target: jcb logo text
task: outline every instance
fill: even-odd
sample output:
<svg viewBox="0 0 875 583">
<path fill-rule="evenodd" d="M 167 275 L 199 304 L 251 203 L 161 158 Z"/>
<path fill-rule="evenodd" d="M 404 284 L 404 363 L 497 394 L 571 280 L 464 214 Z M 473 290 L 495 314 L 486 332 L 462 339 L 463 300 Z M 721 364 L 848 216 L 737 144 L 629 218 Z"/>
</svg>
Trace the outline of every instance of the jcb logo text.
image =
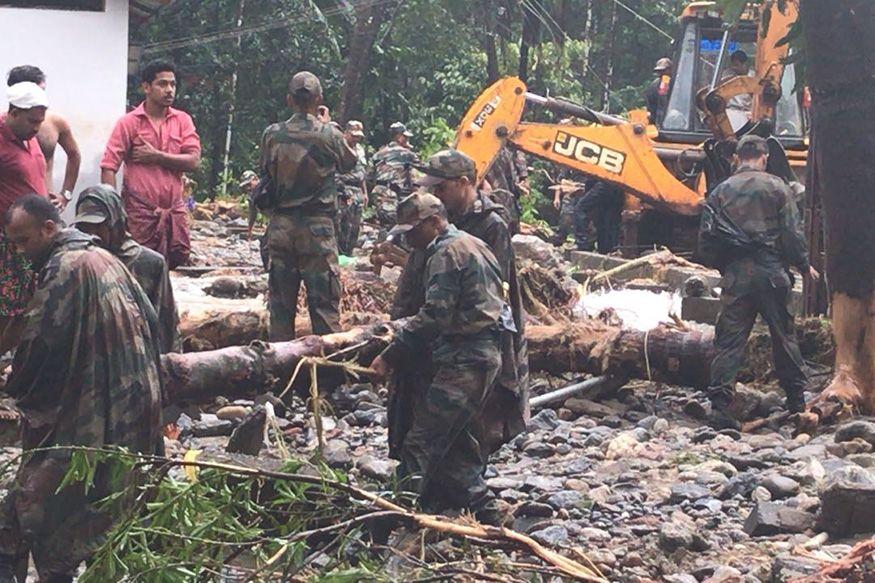
<svg viewBox="0 0 875 583">
<path fill-rule="evenodd" d="M 625 154 L 560 131 L 557 135 L 552 149 L 557 154 L 589 164 L 595 165 L 607 171 L 617 174 L 621 174 L 625 163 Z"/>
</svg>

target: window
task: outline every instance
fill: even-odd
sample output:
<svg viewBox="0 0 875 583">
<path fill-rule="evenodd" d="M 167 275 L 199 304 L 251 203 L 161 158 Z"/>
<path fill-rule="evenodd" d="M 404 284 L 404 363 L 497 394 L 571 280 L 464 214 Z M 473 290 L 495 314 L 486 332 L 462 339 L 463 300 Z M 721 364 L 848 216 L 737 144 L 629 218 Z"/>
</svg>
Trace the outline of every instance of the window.
<svg viewBox="0 0 875 583">
<path fill-rule="evenodd" d="M 0 0 L 0 7 L 29 8 L 84 11 L 101 12 L 105 11 L 105 0 Z"/>
</svg>

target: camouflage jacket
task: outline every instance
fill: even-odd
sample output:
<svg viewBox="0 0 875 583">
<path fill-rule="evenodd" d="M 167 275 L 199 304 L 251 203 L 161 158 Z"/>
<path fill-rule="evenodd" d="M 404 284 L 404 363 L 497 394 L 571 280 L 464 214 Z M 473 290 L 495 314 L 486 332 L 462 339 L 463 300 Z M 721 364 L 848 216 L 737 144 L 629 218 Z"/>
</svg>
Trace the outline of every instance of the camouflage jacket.
<svg viewBox="0 0 875 583">
<path fill-rule="evenodd" d="M 401 189 L 409 189 L 411 181 L 411 168 L 413 164 L 418 164 L 420 160 L 416 153 L 409 148 L 399 145 L 396 141 L 391 141 L 380 149 L 373 157 L 372 180 L 377 184 L 385 186 L 394 186 Z"/>
<path fill-rule="evenodd" d="M 356 154 L 347 144 L 341 132 L 309 114 L 295 113 L 289 120 L 269 126 L 263 133 L 261 148 L 261 169 L 270 179 L 275 192 L 276 210 L 299 210 L 306 213 L 333 214 L 336 209 L 337 188 L 336 172 L 344 173 L 353 170 L 357 161 Z"/>
<path fill-rule="evenodd" d="M 804 273 L 809 269 L 808 255 L 799 212 L 790 188 L 780 178 L 742 166 L 734 175 L 715 188 L 708 200 L 709 204 L 720 209 L 746 234 L 758 244 L 755 251 L 721 258 L 727 251 L 711 247 L 707 240 L 700 236 L 700 255 L 716 264 L 721 265 L 724 278 L 722 288 L 736 295 L 764 287 L 788 287 L 790 283 L 787 267 L 794 266 Z"/>
<path fill-rule="evenodd" d="M 458 228 L 483 241 L 493 253 L 499 265 L 505 294 L 504 298 L 510 307 L 516 332 L 502 340 L 502 368 L 498 378 L 499 384 L 521 397 L 524 408 L 527 401 L 529 378 L 527 348 L 525 337 L 525 313 L 522 303 L 515 256 L 512 244 L 506 209 L 496 203 L 484 192 L 479 192 L 476 200 L 469 210 L 461 216 L 451 216 L 450 220 Z M 413 250 L 400 278 L 391 313 L 394 319 L 414 315 L 423 304 L 425 292 L 425 252 Z"/>
<path fill-rule="evenodd" d="M 393 341 L 383 354 L 389 362 L 397 362 L 398 358 L 414 347 L 427 345 L 433 341 L 441 342 L 453 339 L 475 338 L 489 332 L 499 333 L 501 328 L 501 314 L 507 308 L 503 296 L 501 270 L 495 257 L 482 241 L 449 225 L 445 232 L 438 236 L 428 247 L 424 274 L 425 292 L 424 302 L 420 309 L 396 335 Z"/>
<path fill-rule="evenodd" d="M 96 245 L 93 238 L 74 229 L 65 229 L 58 236 L 49 256 L 38 272 L 38 288 L 26 314 L 26 326 L 14 359 L 12 374 L 5 391 L 16 399 L 25 419 L 22 434 L 24 449 L 53 445 L 76 445 L 98 447 L 109 444 L 123 446 L 135 451 L 152 453 L 161 445 L 161 386 L 157 318 L 148 298 L 134 278 L 118 259 Z"/>
<path fill-rule="evenodd" d="M 137 243 L 133 239 L 127 238 L 115 254 L 125 265 L 138 282 L 150 301 L 157 314 L 159 329 L 161 353 L 175 352 L 182 353 L 182 344 L 179 332 L 179 320 L 168 269 L 166 262 L 160 254 Z"/>
</svg>

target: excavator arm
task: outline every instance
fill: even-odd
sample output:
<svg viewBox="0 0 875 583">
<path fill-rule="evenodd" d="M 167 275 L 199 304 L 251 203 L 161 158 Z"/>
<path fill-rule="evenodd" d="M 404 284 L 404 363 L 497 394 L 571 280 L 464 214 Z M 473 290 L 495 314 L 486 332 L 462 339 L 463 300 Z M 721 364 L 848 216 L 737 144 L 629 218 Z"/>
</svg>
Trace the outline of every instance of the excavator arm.
<svg viewBox="0 0 875 583">
<path fill-rule="evenodd" d="M 660 160 L 643 124 L 633 124 L 619 118 L 599 113 L 585 107 L 562 100 L 546 98 L 527 93 L 525 84 L 517 78 L 506 78 L 495 83 L 480 95 L 463 119 L 457 134 L 455 147 L 472 158 L 476 163 L 479 181 L 485 176 L 502 148 L 509 145 L 530 154 L 616 185 L 648 204 L 683 215 L 691 216 L 699 213 L 701 195 L 688 187 L 672 175 Z M 526 103 L 541 106 L 563 115 L 572 116 L 591 122 L 589 126 L 533 123 L 521 122 Z"/>
</svg>

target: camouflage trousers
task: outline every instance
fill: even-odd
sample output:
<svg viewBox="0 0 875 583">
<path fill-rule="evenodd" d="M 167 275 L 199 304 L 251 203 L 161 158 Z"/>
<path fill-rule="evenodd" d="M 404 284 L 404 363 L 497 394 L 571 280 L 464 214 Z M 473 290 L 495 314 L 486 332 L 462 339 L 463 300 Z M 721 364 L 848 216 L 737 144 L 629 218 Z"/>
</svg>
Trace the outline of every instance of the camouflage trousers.
<svg viewBox="0 0 875 583">
<path fill-rule="evenodd" d="M 438 511 L 445 508 L 480 508 L 491 498 L 483 478 L 488 454 L 478 439 L 481 412 L 499 371 L 501 360 L 497 337 L 487 337 L 453 342 L 440 342 L 434 352 L 434 376 L 423 394 L 416 397 L 412 405 L 412 418 L 409 429 L 401 442 L 398 475 L 400 484 L 419 494 L 422 506 L 429 511 Z"/>
<path fill-rule="evenodd" d="M 337 233 L 338 248 L 343 255 L 351 256 L 358 240 L 362 220 L 364 199 L 360 189 L 346 185 L 346 192 L 351 195 L 338 199 L 338 212 L 336 216 L 335 229 Z"/>
<path fill-rule="evenodd" d="M 790 287 L 777 287 L 735 296 L 724 291 L 721 298 L 722 308 L 718 319 L 714 344 L 716 353 L 711 366 L 711 378 L 708 393 L 713 403 L 727 405 L 734 398 L 736 377 L 744 362 L 747 342 L 758 314 L 762 316 L 769 328 L 772 341 L 774 364 L 779 383 L 788 396 L 801 395 L 806 383 L 804 363 L 795 333 L 794 320 L 788 309 Z"/>
<path fill-rule="evenodd" d="M 31 554 L 41 581 L 69 581 L 81 562 L 88 559 L 101 543 L 112 524 L 110 513 L 98 509 L 98 503 L 114 491 L 109 486 L 109 478 L 104 468 L 99 466 L 94 486 L 87 494 L 82 483 L 72 484 L 57 492 L 68 467 L 67 455 L 41 452 L 26 458 L 14 482 L 0 508 L 0 581 L 12 581 L 13 573 L 17 573 L 20 581 L 24 581 L 27 572 L 28 554 Z"/>
<path fill-rule="evenodd" d="M 341 286 L 338 275 L 338 258 L 333 218 L 325 215 L 312 216 L 274 212 L 270 222 L 268 232 L 269 257 L 270 261 L 269 280 L 270 341 L 286 341 L 294 339 L 297 301 L 302 281 L 306 287 L 309 312 L 313 334 L 322 335 L 340 331 L 339 305 L 341 293 Z"/>
<path fill-rule="evenodd" d="M 590 236 L 590 230 L 591 218 L 582 204 L 583 196 L 565 196 L 561 201 L 559 222 L 557 233 L 560 245 L 564 243 L 569 234 L 573 234 L 577 250 L 584 251 L 592 251 L 594 246 Z"/>
</svg>

